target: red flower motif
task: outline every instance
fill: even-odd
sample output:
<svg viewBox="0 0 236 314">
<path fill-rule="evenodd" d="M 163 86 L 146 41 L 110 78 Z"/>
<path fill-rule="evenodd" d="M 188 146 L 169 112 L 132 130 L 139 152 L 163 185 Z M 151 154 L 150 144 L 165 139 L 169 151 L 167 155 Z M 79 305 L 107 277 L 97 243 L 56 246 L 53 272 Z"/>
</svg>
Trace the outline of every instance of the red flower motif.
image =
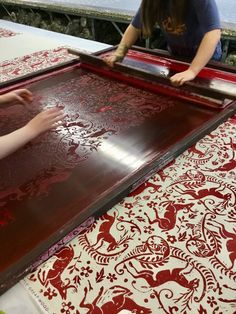
<svg viewBox="0 0 236 314">
<path fill-rule="evenodd" d="M 216 302 L 214 297 L 212 297 L 214 296 L 210 297 L 208 295 L 207 300 L 208 298 L 207 303 L 212 307 L 214 306 L 217 305 L 217 302 Z"/>
<path fill-rule="evenodd" d="M 109 279 L 111 283 L 112 282 L 116 280 L 117 280 L 117 278 L 115 274 L 113 274 L 109 273 L 107 277 L 108 281 Z"/>
<path fill-rule="evenodd" d="M 129 209 L 133 208 L 133 204 L 131 203 L 126 203 L 124 204 L 125 208 Z"/>
<path fill-rule="evenodd" d="M 61 313 L 70 314 L 72 309 L 73 311 L 75 308 L 72 304 L 71 302 L 65 303 L 64 301 L 62 304 L 63 309 L 62 307 L 61 312 Z"/>
<path fill-rule="evenodd" d="M 51 288 L 48 288 L 47 291 L 45 291 L 43 295 L 49 298 L 47 299 L 50 300 L 54 297 L 58 295 L 57 294 L 54 289 L 52 291 Z"/>
<path fill-rule="evenodd" d="M 157 204 L 157 203 L 152 201 L 148 203 L 147 202 L 147 206 L 151 208 L 154 208 Z"/>
<path fill-rule="evenodd" d="M 168 235 L 167 238 L 167 242 L 169 242 L 173 244 L 177 241 L 175 236 Z"/>
<path fill-rule="evenodd" d="M 82 267 L 81 270 L 82 270 L 80 274 L 82 276 L 89 277 L 89 273 L 90 274 L 94 271 L 88 266 L 86 267 Z"/>
</svg>

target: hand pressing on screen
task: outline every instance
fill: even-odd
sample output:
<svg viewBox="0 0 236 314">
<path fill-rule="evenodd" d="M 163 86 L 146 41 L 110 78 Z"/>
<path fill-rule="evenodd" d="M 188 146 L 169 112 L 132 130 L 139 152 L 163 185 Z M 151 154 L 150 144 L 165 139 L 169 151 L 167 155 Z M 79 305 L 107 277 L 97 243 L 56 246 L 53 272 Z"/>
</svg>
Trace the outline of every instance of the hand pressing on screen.
<svg viewBox="0 0 236 314">
<path fill-rule="evenodd" d="M 4 158 L 26 144 L 26 143 L 30 141 L 41 134 L 49 130 L 57 127 L 60 125 L 60 121 L 64 119 L 64 115 L 63 111 L 56 107 L 41 112 L 38 114 L 24 126 L 21 128 L 16 130 L 9 134 L 0 137 L 0 159 Z"/>
</svg>

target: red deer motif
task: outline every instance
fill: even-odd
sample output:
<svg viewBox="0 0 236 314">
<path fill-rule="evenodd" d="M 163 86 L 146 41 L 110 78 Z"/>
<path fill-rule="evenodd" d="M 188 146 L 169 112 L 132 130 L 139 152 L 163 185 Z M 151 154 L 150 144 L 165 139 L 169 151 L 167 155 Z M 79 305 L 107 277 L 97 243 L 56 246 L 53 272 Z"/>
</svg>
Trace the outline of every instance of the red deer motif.
<svg viewBox="0 0 236 314">
<path fill-rule="evenodd" d="M 117 215 L 111 216 L 106 213 L 101 218 L 105 220 L 105 221 L 101 223 L 98 234 L 96 243 L 93 245 L 92 246 L 95 250 L 99 249 L 103 244 L 105 242 L 107 242 L 109 244 L 107 248 L 107 251 L 111 251 L 115 249 L 117 247 L 117 243 L 115 238 L 114 238 L 110 232 L 110 230 L 115 220 L 116 216 Z"/>
<path fill-rule="evenodd" d="M 166 231 L 170 230 L 174 228 L 176 223 L 176 218 L 178 211 L 186 209 L 189 210 L 194 204 L 195 203 L 183 204 L 176 204 L 172 201 L 167 201 L 169 202 L 164 202 L 159 205 L 166 203 L 167 205 L 165 209 L 165 212 L 163 217 L 159 217 L 158 212 L 159 211 L 155 208 L 153 208 L 155 212 L 156 218 L 153 220 L 151 220 L 147 213 L 144 213 L 144 215 L 146 215 L 148 219 L 149 224 L 159 223 L 158 224 L 159 228 L 160 228 L 165 231 Z"/>
<path fill-rule="evenodd" d="M 141 278 L 145 280 L 149 285 L 150 287 L 155 288 L 160 286 L 165 283 L 173 281 L 177 283 L 183 287 L 187 288 L 193 291 L 197 290 L 196 289 L 199 285 L 199 279 L 196 278 L 190 281 L 189 282 L 183 274 L 187 272 L 186 271 L 187 267 L 181 268 L 175 268 L 171 270 L 168 269 L 160 271 L 159 272 L 155 274 L 153 271 L 144 269 L 146 270 L 139 271 L 133 266 L 132 262 L 129 262 L 129 267 L 126 267 L 127 271 L 135 278 Z M 130 267 L 131 268 L 135 270 L 135 274 L 134 274 L 130 271 Z M 188 272 L 189 273 L 190 273 L 192 269 Z"/>
<path fill-rule="evenodd" d="M 216 240 L 211 234 L 211 245 L 208 244 L 206 239 L 204 240 L 198 238 L 200 237 L 193 237 L 195 238 L 189 237 L 191 238 L 187 241 L 186 246 L 189 252 L 194 255 L 198 257 L 203 257 L 205 258 L 210 257 L 215 255 L 217 249 L 217 245 Z"/>
<path fill-rule="evenodd" d="M 106 250 L 109 252 L 114 250 L 126 242 L 131 238 L 129 237 L 124 237 L 127 233 L 127 231 L 123 234 L 124 239 L 117 241 L 113 236 L 110 231 L 115 221 L 117 215 L 111 216 L 106 213 L 102 216 L 102 220 L 106 220 L 100 225 L 96 242 L 95 244 L 91 246 L 94 250 L 97 250 L 103 246 L 104 242 L 108 243 Z"/>
<path fill-rule="evenodd" d="M 190 253 L 198 257 L 205 258 L 207 258 L 215 256 L 215 254 L 219 253 L 221 247 L 220 242 L 220 236 L 215 232 L 209 229 L 207 225 L 211 225 L 210 224 L 207 219 L 209 215 L 210 215 L 211 219 L 215 217 L 208 213 L 203 218 L 197 225 L 194 225 L 193 232 L 194 232 L 193 236 L 190 236 L 186 243 L 186 247 Z M 192 225 L 188 224 L 189 228 Z"/>
<path fill-rule="evenodd" d="M 224 144 L 226 145 L 230 145 L 231 148 L 233 153 L 232 158 L 228 161 L 230 162 L 227 162 L 221 166 L 215 169 L 211 169 L 207 168 L 207 170 L 214 171 L 229 171 L 235 169 L 236 167 L 235 153 L 236 149 L 236 143 L 233 143 L 232 138 L 230 138 L 230 143 L 228 144 Z"/>
<path fill-rule="evenodd" d="M 43 278 L 40 277 L 41 268 L 38 273 L 38 278 L 42 285 L 46 287 L 50 284 L 58 291 L 62 298 L 62 299 L 66 299 L 67 295 L 67 289 L 72 288 L 76 289 L 75 285 L 70 285 L 70 281 L 66 284 L 62 281 L 61 276 L 63 272 L 74 257 L 74 251 L 71 245 L 65 247 L 57 253 L 53 255 L 56 256 L 56 261 L 54 262 L 52 267 L 48 272 L 47 276 L 45 278 L 45 272 L 43 272 L 42 276 Z"/>
<path fill-rule="evenodd" d="M 226 230 L 224 225 L 218 222 L 214 221 L 214 224 L 212 224 L 208 223 L 214 227 L 216 222 L 219 226 L 218 226 L 220 234 L 224 239 L 228 239 L 226 242 L 226 247 L 229 253 L 229 257 L 231 262 L 231 266 L 227 269 L 231 270 L 235 267 L 234 266 L 236 259 L 236 231 L 234 228 L 234 233 L 231 233 Z"/>
<path fill-rule="evenodd" d="M 233 155 L 229 162 L 226 163 L 219 167 L 215 169 L 209 169 L 208 167 L 208 170 L 213 171 L 228 171 L 232 170 L 236 168 L 236 164 L 235 155 L 233 152 Z"/>
<path fill-rule="evenodd" d="M 145 190 L 148 188 L 152 188 L 153 189 L 149 190 L 149 193 L 153 194 L 159 191 L 159 190 L 161 186 L 162 185 L 157 185 L 152 183 L 148 181 L 142 184 L 130 193 L 129 196 L 130 196 L 134 197 L 139 195 L 140 194 Z"/>
<path fill-rule="evenodd" d="M 171 176 L 166 174 L 165 175 L 165 170 L 168 166 L 168 168 L 175 164 L 175 159 L 173 160 L 167 164 L 165 169 L 163 169 L 159 170 L 157 174 L 160 178 L 162 182 L 165 182 L 166 178 L 171 178 Z"/>
<path fill-rule="evenodd" d="M 89 310 L 86 314 L 107 314 L 118 313 L 123 310 L 128 310 L 133 313 L 140 314 L 151 314 L 152 312 L 151 310 L 145 307 L 139 305 L 131 298 L 132 292 L 128 289 L 124 287 L 120 286 L 113 286 L 108 290 L 103 293 L 105 287 L 101 287 L 99 292 L 95 299 L 90 303 L 84 303 L 87 296 L 88 290 L 86 287 L 84 290 L 85 294 L 80 304 L 80 308 L 86 308 Z M 106 303 L 101 304 L 101 300 L 107 299 Z"/>
<path fill-rule="evenodd" d="M 231 198 L 231 194 L 229 193 L 224 194 L 219 191 L 220 185 L 219 187 L 200 189 L 199 191 L 191 190 L 184 190 L 179 187 L 178 188 L 181 192 L 177 191 L 181 194 L 185 194 L 189 195 L 193 197 L 193 199 L 202 199 L 206 197 L 213 196 L 222 200 L 222 205 L 227 205 Z"/>
<path fill-rule="evenodd" d="M 196 148 L 196 145 L 194 145 L 188 149 L 188 152 L 191 153 L 196 154 L 199 158 L 203 158 L 207 153 L 208 152 L 203 152 Z"/>
</svg>

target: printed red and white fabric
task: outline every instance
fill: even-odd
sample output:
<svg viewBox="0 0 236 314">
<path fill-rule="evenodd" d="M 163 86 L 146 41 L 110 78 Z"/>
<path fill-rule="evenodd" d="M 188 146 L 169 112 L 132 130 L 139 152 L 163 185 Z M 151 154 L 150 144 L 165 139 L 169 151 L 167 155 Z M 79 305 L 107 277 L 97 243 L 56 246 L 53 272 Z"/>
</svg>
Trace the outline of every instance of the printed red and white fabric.
<svg viewBox="0 0 236 314">
<path fill-rule="evenodd" d="M 236 165 L 236 116 L 221 125 L 209 135 L 205 137 L 123 200 L 101 217 L 86 231 L 78 236 L 34 272 L 21 282 L 44 311 L 53 314 L 80 314 L 147 313 L 162 314 L 166 313 L 205 314 L 236 313 Z"/>
<path fill-rule="evenodd" d="M 5 37 L 4 38 L 16 36 L 16 35 L 20 34 L 20 33 L 9 30 L 4 28 L 0 28 L 0 38 L 1 38 Z"/>
<path fill-rule="evenodd" d="M 18 78 L 22 78 L 27 75 L 36 73 L 40 71 L 41 72 L 57 65 L 63 64 L 71 61 L 77 58 L 73 55 L 69 54 L 65 47 L 56 47 L 58 48 L 47 50 L 43 50 L 32 53 L 33 54 L 28 54 L 22 57 L 16 58 L 11 60 L 7 60 L 1 63 L 0 64 L 0 83 L 10 81 Z M 84 50 L 80 50 L 84 52 Z"/>
</svg>

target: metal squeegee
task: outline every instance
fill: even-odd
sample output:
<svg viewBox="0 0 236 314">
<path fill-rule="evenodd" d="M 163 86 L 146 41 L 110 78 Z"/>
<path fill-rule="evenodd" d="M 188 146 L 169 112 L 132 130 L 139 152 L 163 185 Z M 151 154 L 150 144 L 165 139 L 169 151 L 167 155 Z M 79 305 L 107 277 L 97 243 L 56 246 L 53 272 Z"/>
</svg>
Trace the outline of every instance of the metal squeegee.
<svg viewBox="0 0 236 314">
<path fill-rule="evenodd" d="M 123 63 L 116 63 L 113 68 L 109 68 L 103 58 L 102 56 L 90 55 L 73 50 L 69 50 L 69 54 L 74 54 L 80 57 L 81 67 L 88 69 L 99 74 L 99 73 L 112 78 L 125 81 L 126 83 L 140 87 L 157 93 L 161 93 L 181 99 L 190 101 L 194 103 L 217 109 L 221 109 L 231 104 L 233 100 L 236 100 L 236 84 L 230 81 L 221 81 L 221 83 L 216 84 L 214 80 L 203 80 L 199 78 L 194 81 L 185 83 L 182 87 L 177 87 L 172 85 L 169 76 L 153 72 L 150 64 L 144 62 L 139 60 L 132 60 L 128 58 L 123 61 Z"/>
</svg>

